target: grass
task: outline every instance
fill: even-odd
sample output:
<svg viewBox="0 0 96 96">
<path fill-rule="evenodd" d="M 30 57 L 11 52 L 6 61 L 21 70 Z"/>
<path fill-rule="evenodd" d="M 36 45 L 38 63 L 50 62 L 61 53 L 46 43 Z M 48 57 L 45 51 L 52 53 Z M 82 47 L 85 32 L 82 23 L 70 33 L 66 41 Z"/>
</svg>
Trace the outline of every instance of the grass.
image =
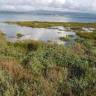
<svg viewBox="0 0 96 96">
<path fill-rule="evenodd" d="M 60 26 L 69 27 L 74 30 L 82 30 L 82 27 L 88 28 L 89 27 L 96 28 L 96 23 L 84 23 L 70 22 L 66 23 L 68 22 L 64 23 L 66 22 L 46 22 L 32 21 L 21 21 L 19 22 L 6 22 L 9 23 L 17 24 L 23 26 L 37 28 L 46 28 L 54 26 Z"/>
<path fill-rule="evenodd" d="M 81 37 L 84 38 L 88 39 L 92 39 L 96 40 L 96 32 L 77 32 L 76 34 Z"/>
<path fill-rule="evenodd" d="M 4 34 L 1 32 L 0 33 L 0 45 L 5 44 L 6 44 L 6 42 Z"/>
<path fill-rule="evenodd" d="M 6 40 L 5 35 L 0 32 L 0 96 L 96 96 L 96 40 L 92 38 L 95 36 L 91 35 L 94 33 L 81 33 L 77 35 L 81 36 L 77 38 L 75 43 L 74 44 L 74 45 L 65 46 L 61 45 L 47 43 L 43 42 L 28 40 L 22 41 L 18 41 L 13 43 Z M 84 25 L 82 24 L 72 24 L 75 28 L 75 25 L 78 27 L 80 25 L 80 27 Z M 52 23 L 52 26 L 56 24 L 60 25 L 57 23 Z M 69 24 L 64 23 L 66 26 Z M 89 24 L 85 26 L 89 26 L 91 24 Z M 36 25 L 33 26 L 39 26 L 38 24 Z M 44 22 L 42 23 L 46 25 L 48 27 Z M 41 23 L 40 27 L 42 27 Z M 29 23 L 24 23 L 27 24 Z"/>
</svg>

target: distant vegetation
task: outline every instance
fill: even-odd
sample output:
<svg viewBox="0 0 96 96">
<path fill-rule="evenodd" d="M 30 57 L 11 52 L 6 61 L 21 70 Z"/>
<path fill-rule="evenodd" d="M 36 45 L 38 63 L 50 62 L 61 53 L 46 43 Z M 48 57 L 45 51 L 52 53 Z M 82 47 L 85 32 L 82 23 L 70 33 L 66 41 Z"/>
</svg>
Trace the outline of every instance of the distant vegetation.
<svg viewBox="0 0 96 96">
<path fill-rule="evenodd" d="M 96 23 L 79 23 L 75 22 L 77 23 L 67 22 L 69 23 L 65 22 L 46 22 L 32 21 L 24 21 L 20 22 L 6 22 L 9 23 L 17 24 L 23 26 L 37 28 L 46 28 L 54 26 L 60 26 L 69 27 L 74 30 L 81 30 L 83 26 L 84 27 L 88 27 L 87 28 L 89 27 L 96 28 Z"/>
<path fill-rule="evenodd" d="M 83 33 L 80 31 L 83 24 L 75 24 L 69 25 L 72 23 L 64 23 L 64 26 L 67 25 L 73 28 L 72 26 L 76 27 L 78 36 L 74 45 L 65 46 L 63 45 L 52 44 L 43 42 L 29 40 L 25 41 L 18 41 L 13 43 L 6 40 L 5 35 L 0 32 L 0 96 L 96 96 L 96 39 L 95 35 L 91 35 L 94 33 Z M 34 27 L 32 26 L 40 26 L 38 27 L 44 26 L 48 27 L 52 26 L 48 24 L 47 23 L 43 25 L 41 23 L 38 25 L 38 22 L 36 22 L 37 25 L 31 25 L 31 23 L 27 23 L 23 22 L 24 27 L 25 26 L 29 26 Z M 91 24 L 86 24 L 83 26 L 89 26 L 96 27 L 95 24 L 89 25 Z M 54 25 L 60 25 L 57 23 L 52 23 Z M 18 22 L 18 24 L 22 25 L 22 23 Z M 79 26 L 81 28 L 78 30 Z"/>
<path fill-rule="evenodd" d="M 96 40 L 96 32 L 77 32 L 77 35 L 83 38 L 89 39 L 93 39 Z"/>
</svg>

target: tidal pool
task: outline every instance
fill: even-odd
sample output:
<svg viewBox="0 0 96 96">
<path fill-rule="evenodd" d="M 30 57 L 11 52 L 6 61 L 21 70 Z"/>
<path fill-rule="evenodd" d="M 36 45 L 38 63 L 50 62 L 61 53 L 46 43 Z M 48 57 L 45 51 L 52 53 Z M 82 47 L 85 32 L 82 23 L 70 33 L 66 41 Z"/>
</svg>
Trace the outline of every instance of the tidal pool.
<svg viewBox="0 0 96 96">
<path fill-rule="evenodd" d="M 5 33 L 6 36 L 8 40 L 13 41 L 13 42 L 17 40 L 28 40 L 28 39 L 40 41 L 51 42 L 55 43 L 62 44 L 66 43 L 66 41 L 63 41 L 58 38 L 63 37 L 67 38 L 66 37 L 66 36 L 70 36 L 74 37 L 71 39 L 73 40 L 76 36 L 75 32 L 70 31 L 66 31 L 66 28 L 64 28 L 60 26 L 53 28 L 36 28 L 26 27 L 22 27 L 18 25 L 9 24 L 5 23 L 0 23 L 0 31 Z M 17 38 L 16 34 L 19 33 L 23 35 L 22 37 L 18 38 Z"/>
</svg>

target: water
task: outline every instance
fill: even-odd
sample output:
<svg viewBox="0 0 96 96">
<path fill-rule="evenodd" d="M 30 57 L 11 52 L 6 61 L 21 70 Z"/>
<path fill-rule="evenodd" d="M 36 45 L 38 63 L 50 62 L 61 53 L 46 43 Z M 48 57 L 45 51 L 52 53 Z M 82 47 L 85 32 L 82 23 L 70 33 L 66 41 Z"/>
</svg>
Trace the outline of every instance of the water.
<svg viewBox="0 0 96 96">
<path fill-rule="evenodd" d="M 61 11 L 63 12 L 57 11 L 33 11 L 31 12 L 24 13 L 22 12 L 23 13 L 11 12 L 0 12 L 0 21 L 31 21 L 29 20 L 34 21 L 51 21 L 66 22 L 96 22 L 96 14 L 90 13 L 91 14 L 87 13 L 83 13 L 69 12 L 65 12 Z"/>
<path fill-rule="evenodd" d="M 23 27 L 16 25 L 8 24 L 4 23 L 0 23 L 0 30 L 6 34 L 7 39 L 11 41 L 22 40 L 28 40 L 28 39 L 40 41 L 50 42 L 48 41 L 53 42 L 60 44 L 58 43 L 63 43 L 63 44 L 67 42 L 62 41 L 61 42 L 59 38 L 68 35 L 66 36 L 71 35 L 73 35 L 74 38 L 76 36 L 75 33 L 70 31 L 71 32 L 64 31 L 66 30 L 65 27 L 63 31 L 63 28 L 60 32 L 59 28 L 61 28 L 61 26 L 59 27 L 58 25 L 57 29 L 51 28 L 47 29 L 43 28 L 35 28 L 27 27 Z M 22 37 L 18 39 L 16 35 L 18 33 L 19 33 L 23 35 Z"/>
<path fill-rule="evenodd" d="M 9 12 L 0 12 L 0 22 L 9 21 L 52 21 L 57 22 L 55 21 L 62 22 L 96 22 L 96 14 L 82 13 L 70 12 L 50 11 L 42 11 L 38 10 L 40 11 L 34 11 L 25 13 Z M 8 24 L 4 23 L 0 23 L 0 30 L 5 33 L 8 40 L 15 41 L 17 40 L 16 36 L 17 32 L 18 32 L 24 35 L 23 37 L 19 38 L 19 40 L 30 39 L 34 40 L 49 41 L 59 43 L 67 43 L 63 41 L 59 41 L 61 40 L 59 38 L 63 36 L 70 35 L 74 35 L 72 36 L 76 37 L 75 33 L 70 31 L 70 32 L 65 31 L 67 30 L 58 30 L 58 28 L 54 29 L 54 28 L 47 29 L 43 28 L 37 28 L 23 27 L 16 25 Z"/>
</svg>

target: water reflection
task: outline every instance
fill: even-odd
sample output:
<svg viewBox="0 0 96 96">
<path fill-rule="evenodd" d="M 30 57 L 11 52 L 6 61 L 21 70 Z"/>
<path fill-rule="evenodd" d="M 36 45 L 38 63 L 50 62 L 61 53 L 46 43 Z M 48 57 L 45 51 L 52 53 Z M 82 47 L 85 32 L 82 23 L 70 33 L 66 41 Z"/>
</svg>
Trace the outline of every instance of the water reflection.
<svg viewBox="0 0 96 96">
<path fill-rule="evenodd" d="M 65 42 L 60 40 L 59 38 L 61 37 L 65 37 L 69 35 L 72 35 L 74 37 L 77 35 L 75 33 L 70 31 L 71 32 L 68 31 L 67 33 L 66 28 L 63 28 L 60 26 L 53 28 L 47 28 L 49 29 L 43 28 L 35 28 L 27 27 L 23 27 L 16 25 L 8 24 L 4 23 L 0 23 L 0 30 L 5 33 L 8 39 L 9 40 L 13 41 L 18 40 L 18 37 L 17 39 L 16 35 L 18 31 L 21 35 L 22 34 L 24 35 L 20 38 L 19 39 L 20 40 L 30 39 L 35 40 L 46 41 L 47 42 L 48 41 L 57 43 L 62 44 L 60 43 L 65 43 Z"/>
</svg>

